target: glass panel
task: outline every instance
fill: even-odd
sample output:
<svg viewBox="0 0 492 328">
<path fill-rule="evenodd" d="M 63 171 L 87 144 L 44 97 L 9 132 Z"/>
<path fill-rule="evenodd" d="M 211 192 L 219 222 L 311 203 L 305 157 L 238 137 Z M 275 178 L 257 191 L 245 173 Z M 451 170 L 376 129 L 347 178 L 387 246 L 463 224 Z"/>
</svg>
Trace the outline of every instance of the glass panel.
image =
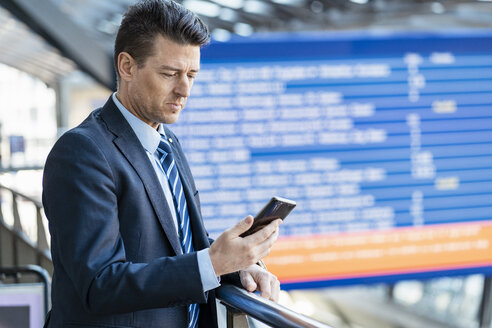
<svg viewBox="0 0 492 328">
<path fill-rule="evenodd" d="M 19 215 L 23 231 L 32 242 L 37 242 L 37 219 L 36 206 L 32 202 L 25 199 L 21 197 L 17 197 Z"/>
<path fill-rule="evenodd" d="M 398 303 L 404 305 L 420 314 L 440 321 L 454 324 L 464 328 L 478 327 L 478 310 L 480 305 L 483 289 L 483 276 L 479 275 L 471 275 L 466 277 L 449 277 L 424 281 L 408 281 L 397 283 L 393 291 L 394 300 Z"/>
<path fill-rule="evenodd" d="M 6 224 L 11 227 L 13 227 L 14 223 L 13 211 L 12 202 L 12 196 L 11 192 L 8 191 L 3 189 L 0 189 L 0 196 L 1 208 L 3 219 Z"/>
</svg>

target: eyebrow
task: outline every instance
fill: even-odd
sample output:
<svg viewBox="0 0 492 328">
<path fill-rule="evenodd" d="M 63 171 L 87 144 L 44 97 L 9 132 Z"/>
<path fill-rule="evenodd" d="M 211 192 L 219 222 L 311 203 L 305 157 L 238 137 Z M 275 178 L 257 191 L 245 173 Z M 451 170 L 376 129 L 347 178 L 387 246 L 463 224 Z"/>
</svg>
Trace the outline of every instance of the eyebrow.
<svg viewBox="0 0 492 328">
<path fill-rule="evenodd" d="M 181 69 L 170 66 L 165 65 L 161 65 L 160 68 L 161 69 L 173 71 L 177 71 L 178 72 L 182 71 Z M 198 73 L 199 69 L 194 69 L 190 70 L 190 72 L 197 73 Z"/>
</svg>

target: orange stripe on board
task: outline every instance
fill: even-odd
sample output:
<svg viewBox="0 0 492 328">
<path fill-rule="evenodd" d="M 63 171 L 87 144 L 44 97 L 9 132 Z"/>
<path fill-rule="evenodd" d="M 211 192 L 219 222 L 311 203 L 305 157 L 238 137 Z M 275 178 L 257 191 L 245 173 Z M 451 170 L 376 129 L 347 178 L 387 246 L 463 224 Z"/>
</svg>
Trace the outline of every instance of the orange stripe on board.
<svg viewBox="0 0 492 328">
<path fill-rule="evenodd" d="M 381 231 L 332 235 L 322 235 L 303 237 L 285 237 L 278 240 L 274 246 L 269 256 L 264 260 L 270 271 L 276 275 L 281 282 L 328 279 L 368 276 L 439 270 L 439 269 L 473 267 L 492 264 L 492 222 L 475 222 L 467 223 L 427 226 L 412 228 L 398 228 L 386 231 Z"/>
</svg>

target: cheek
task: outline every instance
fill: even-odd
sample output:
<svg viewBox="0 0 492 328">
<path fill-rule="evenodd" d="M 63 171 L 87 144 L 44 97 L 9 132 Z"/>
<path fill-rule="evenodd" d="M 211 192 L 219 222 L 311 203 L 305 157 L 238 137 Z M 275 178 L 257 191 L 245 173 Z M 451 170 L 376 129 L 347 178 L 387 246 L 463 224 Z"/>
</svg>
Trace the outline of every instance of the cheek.
<svg viewBox="0 0 492 328">
<path fill-rule="evenodd" d="M 144 100 L 148 103 L 152 103 L 156 97 L 159 93 L 158 83 L 155 83 L 157 82 L 151 80 L 147 80 L 145 84 L 144 83 L 141 89 L 141 93 L 143 96 Z"/>
</svg>

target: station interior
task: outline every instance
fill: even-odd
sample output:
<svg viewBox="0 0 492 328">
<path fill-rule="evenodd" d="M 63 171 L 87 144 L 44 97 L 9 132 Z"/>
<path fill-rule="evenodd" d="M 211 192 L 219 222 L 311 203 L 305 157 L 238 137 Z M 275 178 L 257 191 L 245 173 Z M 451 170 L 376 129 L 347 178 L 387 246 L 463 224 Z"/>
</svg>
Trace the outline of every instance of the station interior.
<svg viewBox="0 0 492 328">
<path fill-rule="evenodd" d="M 180 139 L 200 191 L 204 223 L 213 238 L 247 214 L 255 214 L 274 193 L 296 200 L 298 207 L 285 219 L 279 239 L 281 247 L 264 260 L 283 284 L 279 304 L 334 328 L 492 328 L 492 252 L 485 234 L 492 210 L 492 0 L 178 0 L 181 4 L 195 13 L 209 26 L 212 42 L 202 50 L 202 68 L 181 121 L 171 128 Z M 61 135 L 81 123 L 94 109 L 101 107 L 117 88 L 112 56 L 115 36 L 125 11 L 137 0 L 0 0 L 0 268 L 37 265 L 52 274 L 48 223 L 41 204 L 43 169 L 48 153 Z M 465 255 L 471 262 L 452 261 L 455 244 L 434 244 L 431 252 L 410 268 L 393 256 L 394 263 L 377 262 L 387 269 L 358 267 L 326 245 L 331 242 L 346 245 L 364 238 L 391 243 L 395 235 L 420 231 L 424 237 L 440 235 L 441 229 L 457 234 L 470 247 Z M 398 164 L 382 164 L 384 157 L 398 156 L 394 140 L 404 140 L 409 164 L 416 168 L 411 181 L 396 182 L 383 192 Z M 295 250 L 288 256 L 281 251 L 301 238 L 311 250 L 305 273 L 296 266 Z M 24 281 L 0 272 L 0 328 L 10 293 L 1 291 Z M 402 100 L 387 96 L 393 87 L 403 93 Z M 250 318 L 249 327 L 269 327 L 264 323 Z M 452 170 L 452 163 L 461 159 L 465 168 Z M 432 185 L 432 191 L 417 188 L 417 182 Z M 397 109 L 409 112 L 398 121 L 396 117 Z M 32 323 L 5 327 L 39 327 Z M 444 144 L 455 149 L 443 155 Z M 213 156 L 204 159 L 206 149 L 213 150 Z M 313 181 L 309 187 L 300 182 L 303 178 Z M 275 76 L 260 81 L 257 74 Z M 368 247 L 362 256 L 375 256 Z M 370 120 L 378 114 L 382 116 L 376 124 Z M 463 156 L 451 157 L 463 147 Z M 445 77 L 447 68 L 457 70 Z M 37 280 L 27 276 L 27 284 Z"/>
</svg>

